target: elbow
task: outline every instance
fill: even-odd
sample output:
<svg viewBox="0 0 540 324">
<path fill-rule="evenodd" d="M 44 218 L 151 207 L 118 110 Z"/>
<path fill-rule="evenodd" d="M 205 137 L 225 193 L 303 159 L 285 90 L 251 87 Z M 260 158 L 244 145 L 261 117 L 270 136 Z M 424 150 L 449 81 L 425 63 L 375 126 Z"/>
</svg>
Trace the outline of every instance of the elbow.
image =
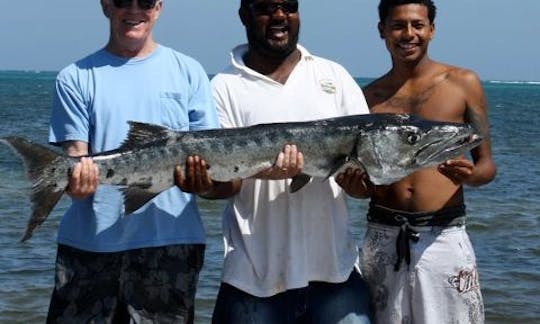
<svg viewBox="0 0 540 324">
<path fill-rule="evenodd" d="M 476 181 L 472 181 L 469 186 L 478 187 L 487 184 L 493 181 L 495 178 L 497 174 L 497 168 L 493 162 L 492 160 L 491 162 L 486 165 L 482 168 L 482 170 L 478 176 L 476 177 Z"/>
</svg>

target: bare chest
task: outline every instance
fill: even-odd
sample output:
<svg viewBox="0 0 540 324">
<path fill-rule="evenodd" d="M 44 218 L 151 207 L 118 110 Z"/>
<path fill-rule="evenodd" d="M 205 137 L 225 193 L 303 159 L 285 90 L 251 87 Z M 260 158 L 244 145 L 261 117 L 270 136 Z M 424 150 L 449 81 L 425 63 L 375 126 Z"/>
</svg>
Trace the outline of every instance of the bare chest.
<svg viewBox="0 0 540 324">
<path fill-rule="evenodd" d="M 414 114 L 424 118 L 434 120 L 457 121 L 462 121 L 466 106 L 466 102 L 463 94 L 457 89 L 451 86 L 438 84 L 422 86 L 420 90 L 403 88 L 393 92 L 378 91 L 374 93 L 374 101 L 371 106 L 372 113 L 401 113 Z"/>
</svg>

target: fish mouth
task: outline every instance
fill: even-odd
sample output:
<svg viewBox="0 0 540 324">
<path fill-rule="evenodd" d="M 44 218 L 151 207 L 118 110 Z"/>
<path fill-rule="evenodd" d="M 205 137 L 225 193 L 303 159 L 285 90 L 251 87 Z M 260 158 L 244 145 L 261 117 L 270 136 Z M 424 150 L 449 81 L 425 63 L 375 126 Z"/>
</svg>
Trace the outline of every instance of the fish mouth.
<svg viewBox="0 0 540 324">
<path fill-rule="evenodd" d="M 464 135 L 456 135 L 449 138 L 441 138 L 425 145 L 419 149 L 415 156 L 416 164 L 422 165 L 432 163 L 434 163 L 448 159 L 464 153 L 477 146 L 482 139 L 482 136 L 475 134 L 466 134 Z M 439 149 L 440 147 L 444 147 L 444 149 Z"/>
</svg>

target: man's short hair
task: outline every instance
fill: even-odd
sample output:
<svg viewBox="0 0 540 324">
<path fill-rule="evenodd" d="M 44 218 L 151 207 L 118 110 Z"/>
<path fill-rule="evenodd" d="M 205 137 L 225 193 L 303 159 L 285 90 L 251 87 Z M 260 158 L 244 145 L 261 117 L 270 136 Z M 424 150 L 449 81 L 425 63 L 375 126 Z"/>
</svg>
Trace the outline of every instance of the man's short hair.
<svg viewBox="0 0 540 324">
<path fill-rule="evenodd" d="M 254 0 L 241 0 L 241 7 L 246 7 L 250 5 Z"/>
<path fill-rule="evenodd" d="M 427 7 L 428 11 L 428 16 L 429 20 L 433 25 L 436 15 L 436 6 L 432 0 L 381 0 L 378 7 L 379 15 L 380 22 L 384 23 L 388 16 L 391 9 L 395 7 L 400 5 L 411 4 L 419 4 Z"/>
</svg>

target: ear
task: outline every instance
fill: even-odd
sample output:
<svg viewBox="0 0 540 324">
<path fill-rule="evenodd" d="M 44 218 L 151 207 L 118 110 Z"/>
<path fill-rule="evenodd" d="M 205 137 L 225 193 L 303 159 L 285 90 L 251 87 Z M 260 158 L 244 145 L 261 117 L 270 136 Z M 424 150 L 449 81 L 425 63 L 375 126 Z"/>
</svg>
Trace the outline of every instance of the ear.
<svg viewBox="0 0 540 324">
<path fill-rule="evenodd" d="M 100 0 L 101 5 L 102 9 L 104 15 L 108 18 L 110 17 L 110 2 L 107 0 Z"/>
<path fill-rule="evenodd" d="M 430 36 L 429 38 L 430 40 L 434 38 L 435 32 L 435 24 L 433 24 L 435 23 L 431 24 L 430 29 Z"/>
<path fill-rule="evenodd" d="M 384 27 L 383 23 L 379 22 L 377 26 L 378 32 L 379 32 L 379 36 L 381 39 L 385 39 L 384 34 Z"/>
<path fill-rule="evenodd" d="M 160 0 L 156 3 L 156 7 L 154 9 L 156 12 L 156 19 L 159 18 L 160 15 L 163 7 L 163 2 L 164 1 Z"/>
<path fill-rule="evenodd" d="M 244 7 L 241 6 L 238 11 L 239 16 L 241 21 L 244 26 L 248 26 L 247 25 L 249 18 L 249 14 L 248 10 Z"/>
</svg>

